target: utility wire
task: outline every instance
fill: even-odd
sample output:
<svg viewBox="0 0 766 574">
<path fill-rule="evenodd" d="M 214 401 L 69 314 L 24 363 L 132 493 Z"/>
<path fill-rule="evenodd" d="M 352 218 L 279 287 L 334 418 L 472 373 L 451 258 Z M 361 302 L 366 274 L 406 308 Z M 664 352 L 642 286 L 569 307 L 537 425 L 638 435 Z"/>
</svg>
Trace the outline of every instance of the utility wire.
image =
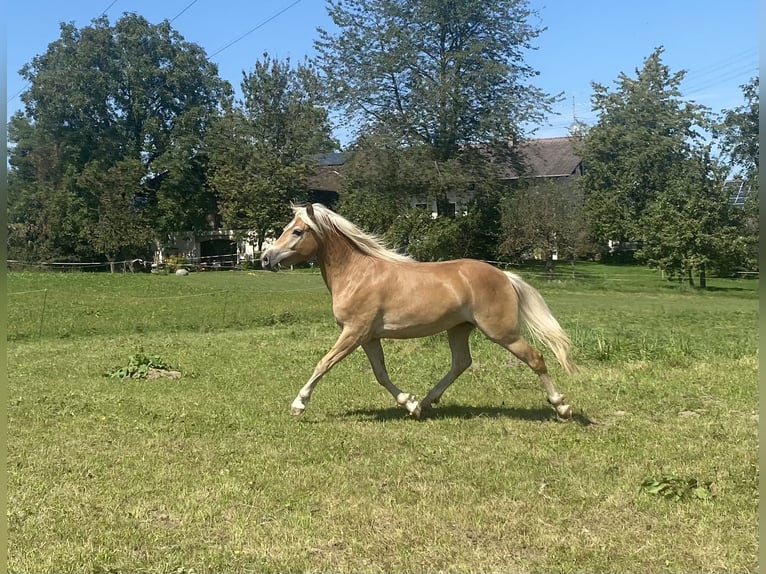
<svg viewBox="0 0 766 574">
<path fill-rule="evenodd" d="M 105 15 L 108 10 L 117 2 L 117 0 L 113 0 L 100 14 L 101 16 Z"/>
<path fill-rule="evenodd" d="M 32 85 L 28 83 L 13 95 L 7 99 L 7 103 L 11 102 Z M 113 0 L 105 9 L 101 11 L 100 16 L 105 15 L 108 10 L 117 2 L 117 0 Z M 194 0 L 195 2 L 198 0 Z"/>
<path fill-rule="evenodd" d="M 195 4 L 198 0 L 192 0 L 192 1 L 169 21 L 171 23 L 179 17 Z"/>
<path fill-rule="evenodd" d="M 261 28 L 301 2 L 303 0 L 296 0 L 260 23 L 256 26 L 230 42 L 209 56 L 211 58 L 219 54 L 257 30 Z M 171 22 L 181 16 L 186 11 L 199 0 L 192 0 L 184 9 L 173 17 L 170 21 Z M 27 84 L 7 100 L 8 104 L 26 90 L 31 84 Z M 115 4 L 117 0 L 113 0 L 102 13 L 104 13 Z"/>
<path fill-rule="evenodd" d="M 275 19 L 279 16 L 298 4 L 303 0 L 295 0 L 295 1 L 281 10 L 271 16 L 251 29 L 227 44 L 209 56 L 212 57 L 211 58 L 219 54 L 244 38 L 267 24 Z"/>
<path fill-rule="evenodd" d="M 735 54 L 706 66 L 692 70 L 688 70 L 684 78 L 684 81 L 695 80 L 700 76 L 705 76 L 732 65 L 741 61 L 750 60 L 757 55 L 757 49 L 749 49 L 742 52 Z"/>
<path fill-rule="evenodd" d="M 707 89 L 724 84 L 728 84 L 733 80 L 737 78 L 743 78 L 745 74 L 752 75 L 757 75 L 758 71 L 756 63 L 750 63 L 731 70 L 715 78 L 694 82 L 690 86 L 686 86 L 684 91 L 686 96 L 699 93 Z"/>
</svg>

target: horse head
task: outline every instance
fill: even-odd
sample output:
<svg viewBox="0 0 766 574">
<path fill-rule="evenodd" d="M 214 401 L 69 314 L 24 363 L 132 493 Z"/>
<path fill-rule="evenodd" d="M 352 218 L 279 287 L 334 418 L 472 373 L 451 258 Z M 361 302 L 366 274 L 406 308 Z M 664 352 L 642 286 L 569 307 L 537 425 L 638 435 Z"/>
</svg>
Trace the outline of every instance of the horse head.
<svg viewBox="0 0 766 574">
<path fill-rule="evenodd" d="M 314 217 L 313 205 L 309 204 L 305 208 L 305 216 L 301 213 L 295 215 L 292 221 L 284 228 L 283 232 L 273 245 L 261 255 L 262 268 L 277 272 L 280 266 L 290 266 L 308 260 L 315 256 L 319 246 L 317 235 L 310 222 Z"/>
</svg>

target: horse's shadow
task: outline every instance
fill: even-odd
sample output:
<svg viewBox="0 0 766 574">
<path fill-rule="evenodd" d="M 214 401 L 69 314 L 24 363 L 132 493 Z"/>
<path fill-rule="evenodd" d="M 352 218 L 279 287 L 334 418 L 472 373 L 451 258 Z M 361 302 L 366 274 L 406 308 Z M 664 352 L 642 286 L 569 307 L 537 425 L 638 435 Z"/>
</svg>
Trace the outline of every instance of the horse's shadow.
<svg viewBox="0 0 766 574">
<path fill-rule="evenodd" d="M 520 420 L 541 422 L 550 421 L 556 421 L 556 414 L 549 408 L 490 407 L 480 407 L 460 405 L 445 405 L 431 408 L 422 416 L 421 420 L 470 419 L 482 417 L 489 418 L 507 418 Z M 388 407 L 377 409 L 358 409 L 347 411 L 340 416 L 359 418 L 376 421 L 387 421 L 407 418 L 407 413 L 400 407 Z M 571 420 L 584 428 L 597 423 L 584 414 L 574 413 Z"/>
</svg>

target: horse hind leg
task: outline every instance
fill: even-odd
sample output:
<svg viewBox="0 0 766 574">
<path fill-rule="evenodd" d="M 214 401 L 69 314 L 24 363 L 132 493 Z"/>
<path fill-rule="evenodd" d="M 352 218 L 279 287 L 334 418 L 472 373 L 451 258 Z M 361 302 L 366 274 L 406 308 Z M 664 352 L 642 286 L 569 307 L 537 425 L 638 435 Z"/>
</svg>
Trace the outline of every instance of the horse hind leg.
<svg viewBox="0 0 766 574">
<path fill-rule="evenodd" d="M 497 341 L 496 342 L 508 350 L 532 369 L 537 374 L 547 396 L 547 400 L 553 407 L 557 415 L 560 419 L 566 420 L 572 417 L 572 407 L 564 402 L 564 396 L 556 391 L 542 355 L 539 351 L 530 345 L 522 337 L 518 337 L 508 343 Z"/>
<path fill-rule="evenodd" d="M 447 334 L 451 352 L 451 367 L 449 372 L 431 389 L 420 403 L 421 413 L 430 408 L 432 404 L 438 404 L 442 395 L 451 384 L 472 364 L 472 360 L 470 352 L 469 337 L 475 326 L 468 323 L 464 323 L 448 330 Z"/>
</svg>

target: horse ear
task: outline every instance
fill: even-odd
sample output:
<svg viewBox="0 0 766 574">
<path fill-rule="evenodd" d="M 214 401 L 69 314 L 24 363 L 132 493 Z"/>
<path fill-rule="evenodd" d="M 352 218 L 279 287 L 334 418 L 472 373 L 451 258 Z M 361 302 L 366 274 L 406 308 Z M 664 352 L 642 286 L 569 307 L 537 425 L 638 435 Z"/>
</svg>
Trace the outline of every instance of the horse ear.
<svg viewBox="0 0 766 574">
<path fill-rule="evenodd" d="M 315 219 L 313 206 L 310 202 L 306 207 L 306 212 L 308 216 L 312 219 Z"/>
</svg>

